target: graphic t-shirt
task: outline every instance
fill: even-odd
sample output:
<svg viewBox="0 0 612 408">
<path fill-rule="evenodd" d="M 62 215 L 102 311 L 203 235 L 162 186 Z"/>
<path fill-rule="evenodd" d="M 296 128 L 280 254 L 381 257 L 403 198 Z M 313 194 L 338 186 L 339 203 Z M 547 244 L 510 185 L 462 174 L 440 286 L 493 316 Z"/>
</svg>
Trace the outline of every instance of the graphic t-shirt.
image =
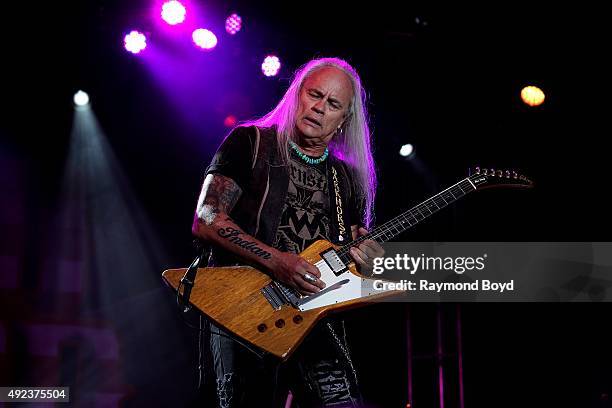
<svg viewBox="0 0 612 408">
<path fill-rule="evenodd" d="M 317 240 L 324 239 L 328 240 L 330 219 L 329 214 L 329 198 L 327 181 L 327 160 L 317 164 L 310 164 L 301 159 L 292 149 L 288 168 L 289 180 L 287 197 L 283 206 L 281 218 L 274 242 L 274 248 L 287 252 L 300 253 L 311 244 Z"/>
</svg>

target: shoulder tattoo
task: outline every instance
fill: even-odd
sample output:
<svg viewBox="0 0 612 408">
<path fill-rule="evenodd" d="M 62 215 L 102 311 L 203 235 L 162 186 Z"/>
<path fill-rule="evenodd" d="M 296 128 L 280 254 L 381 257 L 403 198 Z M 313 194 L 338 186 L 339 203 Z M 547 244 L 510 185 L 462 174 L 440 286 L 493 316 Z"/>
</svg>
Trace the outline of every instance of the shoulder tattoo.
<svg viewBox="0 0 612 408">
<path fill-rule="evenodd" d="M 238 200 L 242 192 L 239 186 L 230 178 L 217 174 L 209 174 L 205 179 L 199 201 L 197 211 L 199 220 L 210 226 L 219 213 L 222 212 L 229 214 Z"/>
</svg>

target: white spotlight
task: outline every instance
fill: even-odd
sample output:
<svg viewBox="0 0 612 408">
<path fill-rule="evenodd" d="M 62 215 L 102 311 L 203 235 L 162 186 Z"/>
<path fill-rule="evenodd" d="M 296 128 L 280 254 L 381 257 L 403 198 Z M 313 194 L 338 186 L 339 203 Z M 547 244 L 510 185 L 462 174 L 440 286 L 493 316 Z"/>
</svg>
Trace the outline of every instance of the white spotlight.
<svg viewBox="0 0 612 408">
<path fill-rule="evenodd" d="M 88 104 L 89 102 L 89 97 L 87 93 L 81 90 L 80 90 L 74 94 L 73 100 L 76 106 L 84 106 Z"/>
<path fill-rule="evenodd" d="M 414 153 L 414 148 L 412 144 L 406 144 L 401 147 L 400 152 L 399 152 L 401 156 L 406 157 L 407 157 Z"/>
</svg>

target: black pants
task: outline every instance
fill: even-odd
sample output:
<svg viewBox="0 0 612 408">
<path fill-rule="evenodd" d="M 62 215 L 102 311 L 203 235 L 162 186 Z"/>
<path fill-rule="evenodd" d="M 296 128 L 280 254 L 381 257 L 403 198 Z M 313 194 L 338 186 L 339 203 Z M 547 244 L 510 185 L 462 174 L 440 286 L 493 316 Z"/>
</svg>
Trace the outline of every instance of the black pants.
<svg viewBox="0 0 612 408">
<path fill-rule="evenodd" d="M 312 407 L 361 407 L 361 397 L 359 393 L 355 371 L 349 355 L 343 322 L 326 320 L 319 323 L 307 337 L 292 357 L 286 362 L 281 364 L 276 360 L 260 359 L 253 353 L 231 339 L 218 334 L 226 332 L 211 324 L 210 345 L 216 380 L 217 402 L 221 408 L 232 407 L 258 406 L 267 407 L 284 407 L 289 389 L 293 395 L 293 407 L 305 408 Z"/>
</svg>

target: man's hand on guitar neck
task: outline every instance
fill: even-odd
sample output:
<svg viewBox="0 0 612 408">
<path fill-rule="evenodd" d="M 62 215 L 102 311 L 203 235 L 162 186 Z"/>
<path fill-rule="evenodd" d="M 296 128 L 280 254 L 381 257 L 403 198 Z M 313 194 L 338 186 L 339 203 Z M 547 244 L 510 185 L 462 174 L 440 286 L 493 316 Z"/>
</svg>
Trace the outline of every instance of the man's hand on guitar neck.
<svg viewBox="0 0 612 408">
<path fill-rule="evenodd" d="M 352 247 L 349 252 L 354 260 L 360 273 L 371 275 L 373 270 L 373 262 L 374 258 L 380 257 L 384 256 L 385 251 L 380 244 L 373 240 L 368 239 L 363 241 L 357 246 Z M 357 228 L 357 225 L 353 225 L 351 229 L 352 233 L 353 239 L 357 239 L 358 237 L 367 235 L 368 231 L 362 227 Z"/>
</svg>

